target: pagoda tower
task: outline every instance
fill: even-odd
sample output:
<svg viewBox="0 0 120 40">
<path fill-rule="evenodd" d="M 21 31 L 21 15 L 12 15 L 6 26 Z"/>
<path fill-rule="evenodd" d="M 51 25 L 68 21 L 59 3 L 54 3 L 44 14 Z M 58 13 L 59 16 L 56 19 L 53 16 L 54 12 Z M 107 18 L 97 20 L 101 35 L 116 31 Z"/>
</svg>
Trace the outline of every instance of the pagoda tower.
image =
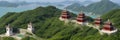
<svg viewBox="0 0 120 40">
<path fill-rule="evenodd" d="M 100 30 L 102 34 L 105 33 L 109 34 L 109 35 L 113 33 L 117 32 L 117 29 L 115 29 L 110 21 L 109 20 L 106 22 L 105 23 L 103 26 L 102 30 Z"/>
<path fill-rule="evenodd" d="M 77 16 L 76 23 L 79 24 L 83 24 L 81 25 L 85 24 L 85 20 L 86 22 L 85 18 L 85 14 L 82 12 Z"/>
<path fill-rule="evenodd" d="M 13 30 L 10 26 L 9 23 L 6 27 L 6 34 L 4 35 L 9 36 L 13 35 Z"/>
<path fill-rule="evenodd" d="M 95 26 L 95 28 L 99 28 L 102 22 L 102 20 L 99 16 L 98 18 L 96 18 L 94 22 Z"/>
<path fill-rule="evenodd" d="M 61 15 L 59 19 L 62 21 L 67 21 L 70 17 L 69 13 L 66 9 L 64 10 L 63 10 Z"/>
<path fill-rule="evenodd" d="M 34 29 L 31 22 L 28 24 L 28 29 L 27 27 L 28 32 L 33 33 Z"/>
</svg>

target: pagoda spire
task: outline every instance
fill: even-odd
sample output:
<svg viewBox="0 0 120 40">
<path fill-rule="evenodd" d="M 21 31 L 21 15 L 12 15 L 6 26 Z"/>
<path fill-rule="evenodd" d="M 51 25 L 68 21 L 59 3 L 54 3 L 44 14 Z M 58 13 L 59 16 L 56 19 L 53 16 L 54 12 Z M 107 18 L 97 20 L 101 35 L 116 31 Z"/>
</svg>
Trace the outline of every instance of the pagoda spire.
<svg viewBox="0 0 120 40">
<path fill-rule="evenodd" d="M 109 22 L 110 22 L 110 19 L 106 20 Z"/>
<path fill-rule="evenodd" d="M 83 13 L 83 11 L 80 11 L 80 13 Z"/>
<path fill-rule="evenodd" d="M 67 11 L 67 8 L 66 7 L 63 9 Z"/>
</svg>

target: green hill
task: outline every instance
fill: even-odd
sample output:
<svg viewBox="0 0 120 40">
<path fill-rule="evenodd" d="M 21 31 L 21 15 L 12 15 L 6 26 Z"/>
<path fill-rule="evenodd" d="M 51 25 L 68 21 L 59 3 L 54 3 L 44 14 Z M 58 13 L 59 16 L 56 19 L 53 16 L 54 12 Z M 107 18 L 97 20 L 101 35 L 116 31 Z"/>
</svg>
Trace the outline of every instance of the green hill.
<svg viewBox="0 0 120 40">
<path fill-rule="evenodd" d="M 58 19 L 61 13 L 61 10 L 58 9 L 52 6 L 47 6 L 49 7 L 39 7 L 33 10 L 30 10 L 18 13 L 12 12 L 7 13 L 7 14 L 0 18 L 0 29 L 1 27 L 0 31 L 1 29 L 0 33 L 4 33 L 5 31 L 6 30 L 1 30 L 5 28 L 5 25 L 10 24 L 11 24 L 11 27 L 18 28 L 27 28 L 27 24 L 31 21 L 32 22 L 34 27 L 35 27 L 35 35 L 36 35 L 41 38 L 48 40 L 119 40 L 120 32 L 114 33 L 116 34 L 108 35 L 100 35 L 100 33 L 98 32 L 99 31 L 90 27 L 77 25 L 72 23 L 64 24 L 65 23 L 58 20 L 60 19 Z M 30 38 L 31 37 L 27 37 L 22 40 L 26 40 Z M 71 13 L 72 17 L 77 16 L 73 14 L 72 14 Z M 31 40 L 33 39 L 32 37 Z"/>
<path fill-rule="evenodd" d="M 103 14 L 110 11 L 114 9 L 116 9 L 120 8 L 120 6 L 117 4 L 116 4 L 109 0 L 102 0 L 99 2 L 93 3 L 87 6 L 74 6 L 75 4 L 68 6 L 67 9 L 78 12 L 83 11 L 88 12 L 92 12 L 96 14 Z M 77 3 L 76 5 L 78 5 Z"/>
<path fill-rule="evenodd" d="M 120 25 L 120 20 L 119 22 L 120 18 L 119 19 L 120 15 L 120 9 L 115 9 L 117 10 L 113 10 L 103 15 L 102 18 L 105 20 L 110 19 L 110 22 L 111 20 L 118 29 Z"/>
</svg>

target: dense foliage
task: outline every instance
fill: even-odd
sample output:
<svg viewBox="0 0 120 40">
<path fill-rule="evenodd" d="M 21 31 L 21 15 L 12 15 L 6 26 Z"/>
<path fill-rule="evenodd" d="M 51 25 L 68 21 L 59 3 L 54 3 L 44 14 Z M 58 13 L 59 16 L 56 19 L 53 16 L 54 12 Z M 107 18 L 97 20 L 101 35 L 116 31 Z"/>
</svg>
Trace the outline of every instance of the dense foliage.
<svg viewBox="0 0 120 40">
<path fill-rule="evenodd" d="M 77 6 L 75 5 L 79 5 L 81 4 L 76 4 L 76 3 L 71 5 L 66 8 L 69 9 L 73 11 L 79 12 L 79 11 L 92 12 L 96 14 L 103 14 L 110 11 L 111 10 L 120 8 L 120 6 L 119 5 L 115 3 L 110 1 L 111 0 L 102 0 L 102 1 L 90 4 L 91 5 L 85 6 Z"/>
<path fill-rule="evenodd" d="M 0 39 L 5 40 L 16 40 L 14 38 L 10 37 L 3 37 Z"/>
<path fill-rule="evenodd" d="M 22 40 L 37 40 L 31 37 L 26 37 L 21 39 Z"/>
<path fill-rule="evenodd" d="M 107 13 L 102 16 L 103 20 L 105 21 L 109 19 L 111 20 L 109 21 L 112 21 L 115 27 L 116 26 L 118 28 L 120 28 L 120 20 L 119 22 L 120 18 L 119 19 L 120 15 L 120 9 L 115 9 L 117 10 L 113 10 Z"/>
<path fill-rule="evenodd" d="M 120 38 L 119 39 L 120 35 L 120 32 L 118 32 L 114 34 L 110 35 L 105 35 L 107 34 L 103 35 L 100 35 L 99 31 L 90 27 L 86 26 L 76 25 L 78 24 L 72 23 L 64 24 L 64 22 L 60 21 L 58 20 L 60 19 L 58 19 L 61 13 L 61 10 L 58 9 L 52 6 L 47 6 L 49 7 L 39 7 L 33 10 L 26 11 L 18 13 L 12 12 L 8 13 L 2 17 L 0 19 L 0 28 L 5 28 L 4 26 L 8 24 L 11 24 L 11 27 L 18 28 L 27 28 L 27 24 L 31 21 L 32 22 L 34 27 L 35 27 L 35 32 L 34 34 L 41 38 L 48 40 L 119 40 Z M 30 37 L 26 37 L 22 39 L 25 40 L 29 40 L 27 39 L 31 40 L 35 40 L 34 39 Z M 73 17 L 76 15 L 72 14 L 71 13 L 72 17 Z"/>
</svg>

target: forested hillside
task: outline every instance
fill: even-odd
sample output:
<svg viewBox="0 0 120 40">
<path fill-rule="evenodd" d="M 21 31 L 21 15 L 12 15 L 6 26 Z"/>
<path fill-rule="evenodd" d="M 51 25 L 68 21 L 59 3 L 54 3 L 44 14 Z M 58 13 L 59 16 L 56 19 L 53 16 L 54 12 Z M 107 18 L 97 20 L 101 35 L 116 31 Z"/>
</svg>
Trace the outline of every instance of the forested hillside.
<svg viewBox="0 0 120 40">
<path fill-rule="evenodd" d="M 102 0 L 99 2 L 93 3 L 87 6 L 75 6 L 73 5 L 77 5 L 79 4 L 74 4 L 67 7 L 67 9 L 77 12 L 81 11 L 90 12 L 101 15 L 102 14 L 103 14 L 112 10 L 120 8 L 120 6 L 117 4 L 109 0 Z"/>
<path fill-rule="evenodd" d="M 107 34 L 103 35 L 100 35 L 99 31 L 90 27 L 77 25 L 72 23 L 64 24 L 64 22 L 63 22 L 58 19 L 61 13 L 61 10 L 58 9 L 52 6 L 47 6 L 49 7 L 39 7 L 33 10 L 30 10 L 18 13 L 12 12 L 7 13 L 7 14 L 0 18 L 0 29 L 1 27 L 0 31 L 1 29 L 0 33 L 5 33 L 5 30 L 3 30 L 5 27 L 5 25 L 9 24 L 12 26 L 10 27 L 17 28 L 27 28 L 27 24 L 31 21 L 32 22 L 34 27 L 35 27 L 35 35 L 36 35 L 41 38 L 48 40 L 119 40 L 120 38 L 119 39 L 120 35 L 120 32 L 118 32 L 114 34 L 110 35 L 105 35 Z M 31 38 L 31 39 L 29 38 L 31 37 L 27 37 L 22 40 L 36 40 Z M 72 17 L 76 17 L 77 16 L 71 13 Z M 105 15 L 104 14 L 103 18 L 106 19 L 105 16 L 109 14 L 109 13 Z M 116 16 L 116 18 L 120 19 L 119 18 L 118 16 Z M 112 21 L 112 18 L 115 18 L 113 17 L 111 17 L 111 19 Z M 116 12 L 118 15 L 119 13 L 117 13 L 118 10 Z M 115 27 L 119 28 L 118 26 Z M 113 11 L 114 15 L 115 15 L 115 14 Z M 111 15 L 111 12 L 110 13 Z"/>
<path fill-rule="evenodd" d="M 110 19 L 110 21 L 112 21 L 115 27 L 116 26 L 118 28 L 120 28 L 120 20 L 119 22 L 120 18 L 120 9 L 115 9 L 117 10 L 113 10 L 103 15 L 102 18 L 105 20 L 103 21 Z"/>
</svg>

